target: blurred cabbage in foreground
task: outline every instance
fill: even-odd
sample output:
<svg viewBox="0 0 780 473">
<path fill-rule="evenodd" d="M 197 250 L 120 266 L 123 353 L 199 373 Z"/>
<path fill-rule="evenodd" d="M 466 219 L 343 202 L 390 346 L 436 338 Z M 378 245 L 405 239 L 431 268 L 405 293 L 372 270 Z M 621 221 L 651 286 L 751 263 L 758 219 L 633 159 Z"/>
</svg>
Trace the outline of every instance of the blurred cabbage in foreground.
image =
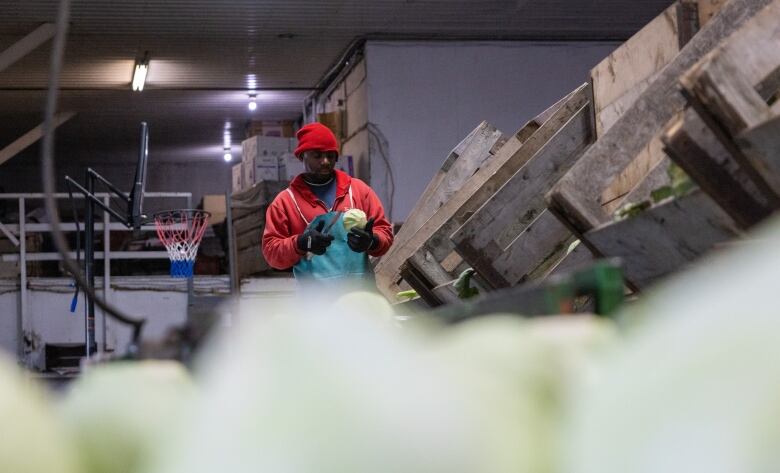
<svg viewBox="0 0 780 473">
<path fill-rule="evenodd" d="M 260 304 L 244 313 L 239 339 L 224 338 L 202 358 L 200 383 L 205 387 L 203 400 L 181 438 L 166 451 L 166 458 L 153 473 L 192 473 L 218 471 L 328 472 L 509 473 L 553 471 L 551 465 L 559 421 L 559 410 L 578 371 L 587 371 L 591 349 L 603 348 L 614 335 L 607 322 L 590 319 L 530 322 L 508 317 L 487 318 L 450 329 L 420 331 L 400 328 L 392 319 L 392 308 L 377 294 L 358 293 L 341 296 L 332 305 L 326 302 L 330 294 L 302 301 L 294 306 Z"/>
<path fill-rule="evenodd" d="M 603 378 L 576 405 L 576 414 L 569 429 L 566 473 L 657 473 L 675 471 L 719 473 L 780 471 L 780 371 L 777 366 L 780 359 L 780 313 L 776 293 L 780 279 L 780 221 L 775 221 L 729 252 L 711 258 L 687 272 L 671 279 L 648 294 L 627 316 L 636 320 L 621 350 L 613 354 L 605 365 Z"/>
</svg>

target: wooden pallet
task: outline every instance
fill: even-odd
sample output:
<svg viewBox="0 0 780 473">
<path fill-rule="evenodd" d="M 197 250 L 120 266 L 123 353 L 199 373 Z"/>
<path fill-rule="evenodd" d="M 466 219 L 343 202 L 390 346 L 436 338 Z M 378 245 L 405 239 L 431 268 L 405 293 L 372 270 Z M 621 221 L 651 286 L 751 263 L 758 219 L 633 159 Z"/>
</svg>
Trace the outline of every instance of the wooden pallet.
<svg viewBox="0 0 780 473">
<path fill-rule="evenodd" d="M 453 149 L 445 159 L 444 163 L 427 187 L 399 231 L 389 252 L 384 255 L 374 269 L 378 288 L 389 300 L 395 300 L 395 294 L 407 288 L 400 279 L 399 270 L 402 263 L 410 254 L 408 243 L 424 223 L 441 207 L 450 200 L 451 196 L 481 167 L 493 158 L 497 148 L 506 141 L 501 132 L 485 121 L 479 125 Z"/>
<path fill-rule="evenodd" d="M 496 158 L 476 173 L 418 232 L 413 241 L 413 253 L 401 267 L 401 274 L 418 292 L 427 301 L 435 305 L 456 299 L 456 295 L 447 288 L 434 295 L 433 289 L 449 284 L 467 265 L 456 251 L 450 237 L 464 223 L 554 137 L 579 112 L 590 103 L 590 85 L 584 84 L 524 127 L 498 151 Z"/>
<path fill-rule="evenodd" d="M 569 230 L 547 211 L 544 195 L 552 186 L 575 162 L 595 139 L 595 129 L 592 119 L 592 104 L 588 101 L 551 137 L 534 156 L 530 159 L 450 237 L 459 255 L 493 288 L 509 287 L 523 281 L 540 266 L 552 266 L 563 257 L 574 238 Z"/>
<path fill-rule="evenodd" d="M 672 62 L 668 64 L 616 123 L 598 140 L 554 187 L 548 196 L 551 209 L 577 233 L 581 235 L 611 220 L 610 213 L 602 208 L 601 196 L 617 177 L 664 131 L 666 127 L 686 106 L 685 100 L 676 87 L 679 78 L 693 65 L 769 3 L 769 0 L 731 0 L 701 31 L 692 38 Z M 618 207 L 625 199 L 617 198 L 614 206 Z"/>
<path fill-rule="evenodd" d="M 720 45 L 698 61 L 679 80 L 694 107 L 678 114 L 665 132 L 664 139 L 670 154 L 703 189 L 654 207 L 628 220 L 605 224 L 586 233 L 584 238 L 596 251 L 606 255 L 622 257 L 625 261 L 625 277 L 635 288 L 642 289 L 662 277 L 685 266 L 717 246 L 740 236 L 742 231 L 763 220 L 778 208 L 777 193 L 769 182 L 780 177 L 777 171 L 762 172 L 760 154 L 748 146 L 737 144 L 741 134 L 771 120 L 772 108 L 766 101 L 780 90 L 780 52 L 776 46 L 780 40 L 776 27 L 780 14 L 780 0 L 775 0 L 761 9 L 753 2 L 752 18 L 743 20 L 738 29 L 723 40 Z M 775 154 L 780 144 L 780 135 L 776 134 L 771 138 Z"/>
<path fill-rule="evenodd" d="M 492 198 L 452 237 L 458 251 L 493 288 L 505 287 L 546 275 L 561 262 L 574 238 L 569 230 L 548 211 L 541 192 L 547 192 L 560 176 L 556 171 L 534 179 L 536 186 L 514 180 Z M 593 93 L 592 110 L 595 122 L 595 136 L 591 136 L 589 142 L 602 135 L 616 122 L 691 38 L 699 26 L 700 9 L 704 9 L 706 19 L 713 16 L 719 6 L 710 1 L 676 2 L 593 69 L 590 74 Z M 657 135 L 602 194 L 602 207 L 613 211 L 615 198 L 628 196 L 641 201 L 654 189 L 668 182 L 665 159 L 660 139 Z M 580 262 L 589 258 L 582 247 L 572 258 Z M 551 154 L 561 160 L 561 154 L 551 145 Z M 545 157 L 539 156 L 538 167 L 543 165 Z"/>
<path fill-rule="evenodd" d="M 742 172 L 754 182 L 773 210 L 780 208 L 780 175 L 776 156 L 780 140 L 777 134 L 777 118 L 780 113 L 780 105 L 776 100 L 780 91 L 780 35 L 777 25 L 780 21 L 780 1 L 774 0 L 760 12 L 681 77 L 680 82 L 691 104 L 727 151 L 732 155 Z"/>
</svg>

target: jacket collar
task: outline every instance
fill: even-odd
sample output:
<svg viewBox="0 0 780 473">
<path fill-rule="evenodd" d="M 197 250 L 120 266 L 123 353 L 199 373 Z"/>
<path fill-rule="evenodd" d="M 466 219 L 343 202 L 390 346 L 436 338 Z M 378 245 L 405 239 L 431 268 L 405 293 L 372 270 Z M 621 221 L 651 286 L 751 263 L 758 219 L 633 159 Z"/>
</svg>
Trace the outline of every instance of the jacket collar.
<svg viewBox="0 0 780 473">
<path fill-rule="evenodd" d="M 303 179 L 303 174 L 298 174 L 291 182 L 290 186 L 294 191 L 308 202 L 314 206 L 318 200 L 316 196 L 311 190 L 309 186 Z M 345 196 L 349 189 L 352 177 L 340 170 L 335 170 L 336 188 L 336 201 Z"/>
</svg>

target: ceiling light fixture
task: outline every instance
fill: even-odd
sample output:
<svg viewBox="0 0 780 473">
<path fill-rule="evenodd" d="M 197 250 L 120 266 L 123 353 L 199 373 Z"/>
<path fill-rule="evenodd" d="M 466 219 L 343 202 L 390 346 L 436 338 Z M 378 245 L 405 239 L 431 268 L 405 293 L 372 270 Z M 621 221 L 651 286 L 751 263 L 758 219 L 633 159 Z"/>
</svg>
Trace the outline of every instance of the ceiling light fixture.
<svg viewBox="0 0 780 473">
<path fill-rule="evenodd" d="M 231 162 L 232 160 L 232 154 L 228 152 L 226 152 L 223 157 L 226 162 Z"/>
<path fill-rule="evenodd" d="M 149 66 L 149 56 L 147 51 L 143 58 L 136 61 L 134 71 L 132 82 L 132 90 L 135 91 L 139 91 L 139 92 L 143 90 Z"/>
<path fill-rule="evenodd" d="M 257 109 L 256 96 L 254 95 L 250 95 L 250 102 L 248 103 L 248 107 L 250 111 L 254 111 Z"/>
</svg>

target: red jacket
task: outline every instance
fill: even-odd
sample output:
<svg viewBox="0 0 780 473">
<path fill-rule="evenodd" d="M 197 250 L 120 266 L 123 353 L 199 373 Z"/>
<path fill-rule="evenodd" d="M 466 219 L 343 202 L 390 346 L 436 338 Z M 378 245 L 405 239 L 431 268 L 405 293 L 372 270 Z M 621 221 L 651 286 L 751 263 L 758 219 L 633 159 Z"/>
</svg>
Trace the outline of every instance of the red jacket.
<svg viewBox="0 0 780 473">
<path fill-rule="evenodd" d="M 278 269 L 285 269 L 296 265 L 304 253 L 297 249 L 297 237 L 304 232 L 307 226 L 306 221 L 310 222 L 315 218 L 330 211 L 323 202 L 319 200 L 304 181 L 300 174 L 293 179 L 288 189 L 279 193 L 267 209 L 265 227 L 262 242 L 263 255 L 271 267 Z M 333 209 L 346 211 L 352 207 L 349 192 L 350 188 L 355 208 L 363 210 L 369 219 L 374 218 L 373 234 L 378 238 L 377 247 L 368 254 L 377 257 L 386 253 L 392 244 L 393 236 L 391 225 L 385 216 L 382 204 L 373 190 L 364 182 L 336 169 L 336 197 Z M 294 194 L 295 202 L 288 191 Z"/>
</svg>

